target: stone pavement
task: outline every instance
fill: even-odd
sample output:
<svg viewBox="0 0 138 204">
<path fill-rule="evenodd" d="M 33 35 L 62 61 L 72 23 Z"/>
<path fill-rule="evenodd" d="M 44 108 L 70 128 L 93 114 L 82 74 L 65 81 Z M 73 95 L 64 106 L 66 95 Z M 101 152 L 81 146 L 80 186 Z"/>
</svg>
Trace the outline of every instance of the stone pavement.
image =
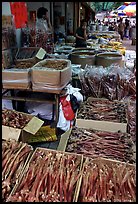
<svg viewBox="0 0 138 204">
<path fill-rule="evenodd" d="M 126 38 L 124 38 L 122 42 L 122 46 L 126 47 L 126 50 L 132 50 L 136 51 L 136 45 L 132 45 L 132 40 L 130 40 Z"/>
</svg>

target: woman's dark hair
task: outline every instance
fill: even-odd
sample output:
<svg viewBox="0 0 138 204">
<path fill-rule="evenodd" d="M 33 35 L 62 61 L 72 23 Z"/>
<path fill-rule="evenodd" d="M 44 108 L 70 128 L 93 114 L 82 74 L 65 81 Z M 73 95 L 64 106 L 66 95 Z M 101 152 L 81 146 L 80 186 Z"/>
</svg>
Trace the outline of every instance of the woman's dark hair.
<svg viewBox="0 0 138 204">
<path fill-rule="evenodd" d="M 84 19 L 82 20 L 81 21 L 80 26 L 82 27 L 85 22 L 87 23 L 88 22 Z"/>
<path fill-rule="evenodd" d="M 40 7 L 37 11 L 37 18 L 42 18 L 44 14 L 45 16 L 47 11 L 48 13 L 48 10 L 46 8 L 42 7 Z"/>
</svg>

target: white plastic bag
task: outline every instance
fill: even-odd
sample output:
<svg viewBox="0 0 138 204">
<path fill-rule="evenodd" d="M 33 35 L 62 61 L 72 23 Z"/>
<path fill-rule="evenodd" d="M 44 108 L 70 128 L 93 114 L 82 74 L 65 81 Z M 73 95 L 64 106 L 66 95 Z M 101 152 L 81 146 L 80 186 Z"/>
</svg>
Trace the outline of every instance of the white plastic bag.
<svg viewBox="0 0 138 204">
<path fill-rule="evenodd" d="M 71 122 L 65 119 L 62 108 L 62 104 L 60 102 L 59 109 L 59 119 L 57 125 L 57 127 L 63 130 L 64 131 L 66 131 L 70 129 Z"/>
</svg>

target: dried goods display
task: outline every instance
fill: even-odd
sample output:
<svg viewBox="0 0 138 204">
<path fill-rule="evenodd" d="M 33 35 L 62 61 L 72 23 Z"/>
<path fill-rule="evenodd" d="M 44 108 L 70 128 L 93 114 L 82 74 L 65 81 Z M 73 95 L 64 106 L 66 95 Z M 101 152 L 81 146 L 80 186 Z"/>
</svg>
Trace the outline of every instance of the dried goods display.
<svg viewBox="0 0 138 204">
<path fill-rule="evenodd" d="M 134 143 L 136 143 L 136 101 L 131 101 L 128 105 L 127 113 L 128 123 L 128 132 L 129 132 Z"/>
<path fill-rule="evenodd" d="M 116 122 L 125 123 L 127 122 L 126 117 L 126 108 L 124 104 L 119 102 L 119 101 L 100 100 L 99 100 L 95 100 L 97 101 L 86 101 L 82 103 L 78 111 L 77 118 L 93 120 L 102 120 Z"/>
<path fill-rule="evenodd" d="M 2 125 L 8 126 L 10 127 L 19 128 L 21 129 L 25 127 L 30 120 L 30 117 L 28 115 L 18 112 L 11 110 L 3 109 L 2 112 Z"/>
<path fill-rule="evenodd" d="M 51 61 L 53 60 L 46 60 L 46 62 L 40 66 L 43 66 L 41 67 L 52 68 L 57 70 L 61 70 L 67 67 L 67 63 L 68 65 L 67 61 L 59 60 Z"/>
<path fill-rule="evenodd" d="M 19 142 L 17 142 L 13 140 L 9 140 L 7 141 L 2 141 L 2 199 L 5 201 L 11 192 L 14 186 L 18 181 L 18 179 L 28 157 L 32 150 L 32 147 L 25 143 Z"/>
<path fill-rule="evenodd" d="M 8 201 L 15 202 L 69 202 L 73 201 L 74 192 L 75 190 L 76 184 L 81 174 L 79 170 L 80 168 L 81 161 L 81 157 L 76 155 L 47 150 L 41 148 L 41 149 L 38 148 L 33 155 L 33 156 L 27 170 L 26 170 L 21 182 L 18 186 L 13 195 L 11 195 L 8 199 Z"/>
<path fill-rule="evenodd" d="M 73 127 L 72 131 L 67 144 L 66 151 L 71 152 L 72 152 L 93 158 L 102 157 L 110 159 L 115 159 L 123 162 L 127 162 L 134 163 L 135 159 L 133 149 L 133 143 L 128 133 L 117 132 L 113 133 L 104 131 L 100 131 L 91 129 L 88 129 Z"/>
<path fill-rule="evenodd" d="M 16 46 L 17 45 L 16 41 L 16 37 L 15 30 L 14 29 L 9 27 L 10 28 L 2 28 L 2 50 L 7 49 L 9 49 Z"/>
<path fill-rule="evenodd" d="M 86 159 L 84 163 L 84 167 L 81 186 L 80 191 L 79 198 L 79 202 L 136 202 L 136 170 L 134 166 L 128 166 L 127 164 L 121 163 L 113 163 L 110 165 L 107 163 L 100 160 L 98 164 L 98 162 L 94 162 L 90 159 Z"/>
<path fill-rule="evenodd" d="M 24 61 L 16 63 L 17 64 L 13 67 L 20 69 L 25 69 L 33 67 L 37 62 L 37 60 L 33 60 L 33 61 L 22 62 Z"/>
<path fill-rule="evenodd" d="M 13 62 L 12 51 L 9 49 L 7 50 L 2 51 L 2 66 L 3 70 L 5 68 L 10 68 L 12 66 Z"/>
<path fill-rule="evenodd" d="M 125 68 L 120 68 L 119 66 L 113 65 L 109 67 L 104 68 L 100 66 L 101 67 L 89 66 L 87 65 L 84 71 L 79 73 L 79 78 L 81 85 L 83 94 L 87 97 L 91 96 L 96 97 L 104 97 L 109 99 L 110 100 L 116 100 L 114 99 L 121 100 L 123 97 L 136 94 L 135 75 L 129 69 Z"/>
</svg>

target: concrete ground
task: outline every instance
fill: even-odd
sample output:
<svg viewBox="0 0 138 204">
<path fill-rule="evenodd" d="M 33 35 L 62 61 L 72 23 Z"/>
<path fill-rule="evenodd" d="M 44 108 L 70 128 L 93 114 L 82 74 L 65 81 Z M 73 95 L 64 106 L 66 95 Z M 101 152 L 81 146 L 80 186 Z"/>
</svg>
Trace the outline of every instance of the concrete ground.
<svg viewBox="0 0 138 204">
<path fill-rule="evenodd" d="M 126 50 L 132 50 L 136 51 L 136 45 L 132 45 L 132 40 L 130 40 L 126 38 L 124 38 L 122 42 L 122 44 L 125 48 L 126 46 Z"/>
</svg>

